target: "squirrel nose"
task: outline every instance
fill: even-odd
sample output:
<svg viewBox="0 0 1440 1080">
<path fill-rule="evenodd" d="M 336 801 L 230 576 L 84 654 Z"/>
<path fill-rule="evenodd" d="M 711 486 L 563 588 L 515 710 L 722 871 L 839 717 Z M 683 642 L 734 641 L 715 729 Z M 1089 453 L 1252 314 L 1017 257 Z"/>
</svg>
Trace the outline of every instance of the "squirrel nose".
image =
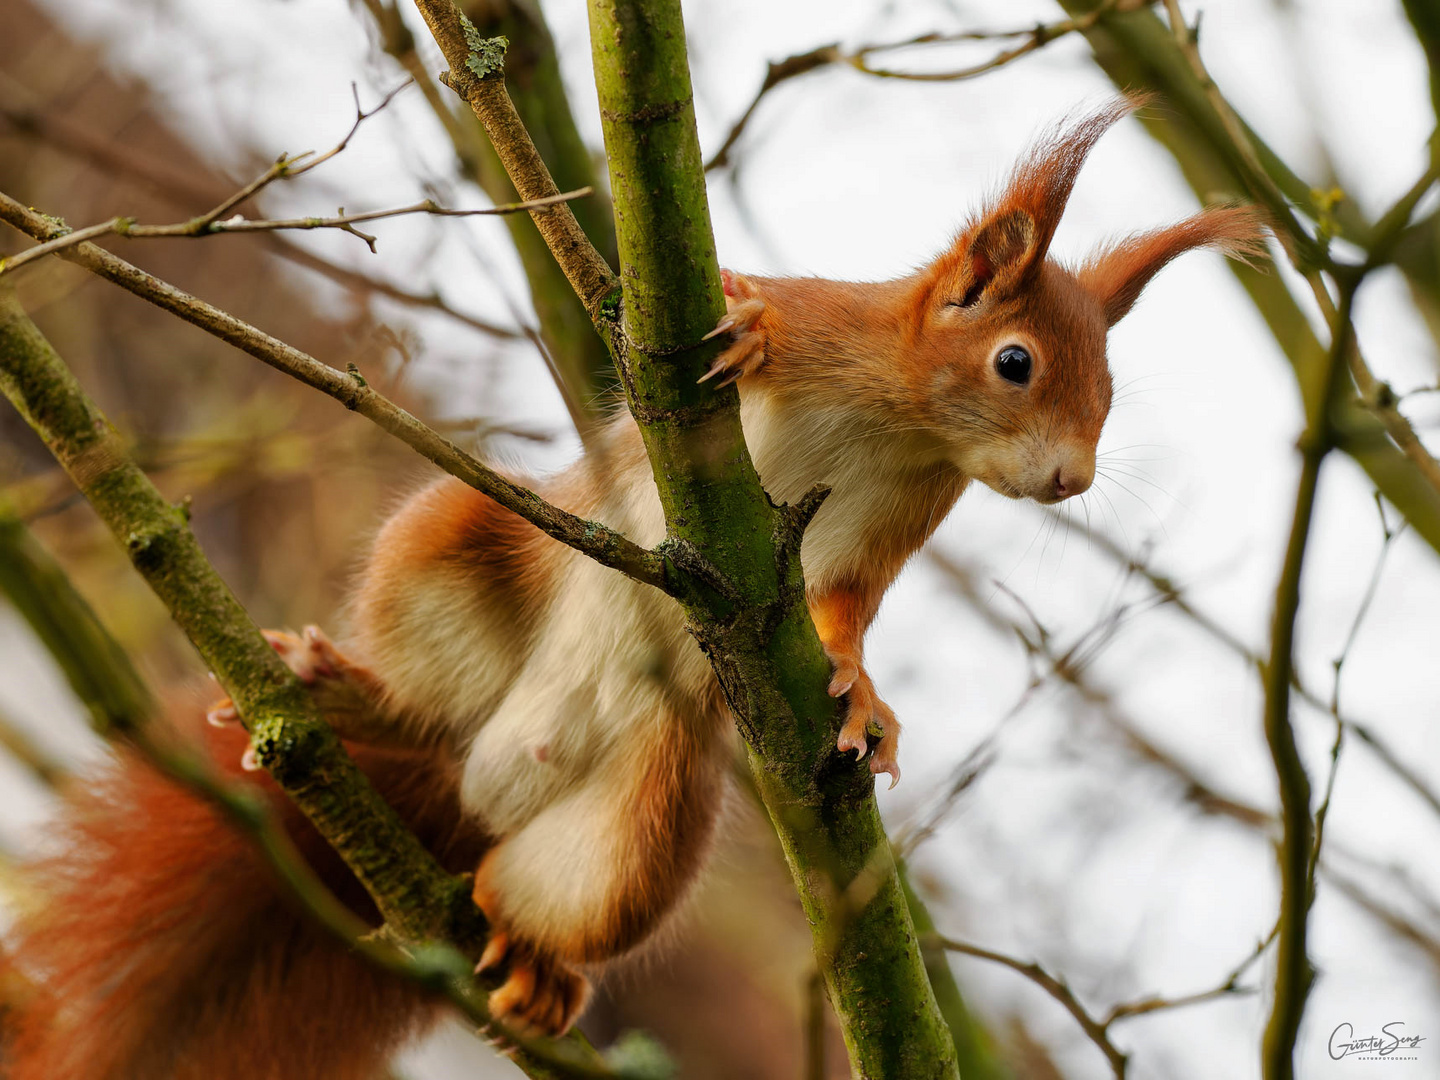
<svg viewBox="0 0 1440 1080">
<path fill-rule="evenodd" d="M 1062 466 L 1055 471 L 1053 478 L 1053 491 L 1057 501 L 1081 494 L 1089 488 L 1093 477 L 1067 467 Z"/>
</svg>

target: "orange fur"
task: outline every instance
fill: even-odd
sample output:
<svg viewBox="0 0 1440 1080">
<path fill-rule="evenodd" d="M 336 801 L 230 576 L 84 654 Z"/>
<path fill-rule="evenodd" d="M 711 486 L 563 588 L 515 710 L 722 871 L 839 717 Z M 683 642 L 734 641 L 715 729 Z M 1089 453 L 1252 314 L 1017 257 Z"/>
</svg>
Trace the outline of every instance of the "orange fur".
<svg viewBox="0 0 1440 1080">
<path fill-rule="evenodd" d="M 542 602 L 551 584 L 541 552 L 557 543 L 534 528 L 529 522 L 453 477 L 447 477 L 414 496 L 388 523 L 377 540 L 364 580 L 377 588 L 363 590 L 358 603 L 378 606 L 360 616 L 378 623 L 396 621 L 395 608 L 383 606 L 399 599 L 393 591 L 384 591 L 382 586 L 418 572 L 452 572 L 459 583 L 485 583 L 485 602 L 504 606 L 511 615 L 522 617 Z"/>
<path fill-rule="evenodd" d="M 1213 247 L 1232 257 L 1243 259 L 1261 256 L 1263 250 L 1262 215 L 1252 207 L 1227 206 L 1211 208 L 1167 228 L 1138 234 L 1120 241 L 1096 254 L 1081 267 L 1077 275 L 1081 286 L 1100 301 L 1109 325 L 1114 325 L 1127 313 L 1151 278 L 1171 260 L 1189 250 L 1203 246 Z"/>
<path fill-rule="evenodd" d="M 721 789 L 719 764 L 706 733 L 696 731 L 680 717 L 663 717 L 660 722 L 669 728 L 647 751 L 641 767 L 623 787 L 623 795 L 607 831 L 621 862 L 604 895 L 597 895 L 586 919 L 528 943 L 536 952 L 570 965 L 598 962 L 626 953 L 648 936 L 691 882 L 708 847 Z M 503 848 L 492 849 L 475 876 L 476 902 L 502 926 L 512 921 L 503 896 L 495 889 L 490 872 Z"/>
<path fill-rule="evenodd" d="M 41 990 L 38 1000 L 17 1017 L 5 1064 L 7 1080 L 250 1080 L 373 1079 L 397 1043 L 426 1029 L 435 1007 L 407 984 L 354 957 L 295 908 L 251 844 L 206 805 L 127 753 L 73 799 L 65 817 L 62 852 L 32 867 L 31 881 L 44 901 L 21 919 L 14 936 L 16 961 Z M 432 754 L 384 752 L 351 746 L 363 768 L 432 850 L 454 871 L 472 867 L 486 841 L 460 811 L 453 770 Z M 371 922 L 378 921 L 367 897 L 326 844 L 283 799 L 272 798 L 302 853 L 346 903 Z M 238 728 L 211 733 L 212 752 L 219 764 L 235 775 L 245 738 Z"/>
</svg>

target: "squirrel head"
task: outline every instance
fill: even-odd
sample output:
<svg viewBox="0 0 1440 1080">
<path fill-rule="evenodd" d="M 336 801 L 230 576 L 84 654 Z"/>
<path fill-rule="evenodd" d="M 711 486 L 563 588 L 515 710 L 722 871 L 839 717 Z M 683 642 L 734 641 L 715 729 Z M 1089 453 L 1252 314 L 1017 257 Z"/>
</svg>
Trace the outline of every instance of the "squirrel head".
<svg viewBox="0 0 1440 1080">
<path fill-rule="evenodd" d="M 1149 280 L 1170 260 L 1189 249 L 1207 246 L 1241 258 L 1261 253 L 1264 233 L 1260 216 L 1251 208 L 1217 206 L 1164 229 L 1133 235 L 1099 250 L 1078 268 L 1069 269 L 1049 257 L 1048 248 L 1082 164 L 1097 138 L 1141 103 L 1124 99 L 1044 137 L 1022 160 L 999 195 L 963 229 L 951 247 L 917 276 L 912 373 L 921 383 L 910 388 L 924 395 L 948 454 L 965 473 L 1006 496 L 1053 503 L 1085 491 L 1094 479 L 1096 447 L 1111 404 L 1112 384 L 1106 356 L 1107 330 L 1127 313 Z"/>
</svg>

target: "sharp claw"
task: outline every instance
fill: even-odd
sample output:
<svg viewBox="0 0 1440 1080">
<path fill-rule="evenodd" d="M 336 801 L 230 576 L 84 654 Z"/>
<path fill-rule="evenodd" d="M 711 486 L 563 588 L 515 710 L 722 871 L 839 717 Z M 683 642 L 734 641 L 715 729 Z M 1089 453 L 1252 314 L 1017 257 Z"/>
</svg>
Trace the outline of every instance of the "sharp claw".
<svg viewBox="0 0 1440 1080">
<path fill-rule="evenodd" d="M 206 719 L 209 724 L 218 728 L 227 727 L 238 719 L 238 713 L 233 703 L 214 706 L 206 712 Z"/>
<path fill-rule="evenodd" d="M 704 375 L 697 380 L 697 384 L 706 382 L 713 377 L 722 372 L 727 368 L 723 358 L 714 362 Z"/>
<path fill-rule="evenodd" d="M 497 932 L 492 934 L 474 970 L 478 974 L 498 966 L 503 960 L 508 950 L 508 936 L 503 933 Z"/>
<path fill-rule="evenodd" d="M 732 329 L 735 325 L 734 319 L 725 318 L 713 329 L 702 337 L 701 341 L 708 341 Z"/>
<path fill-rule="evenodd" d="M 245 771 L 259 771 L 261 768 L 254 746 L 250 745 L 246 749 L 242 755 L 241 762 L 241 768 Z"/>
<path fill-rule="evenodd" d="M 872 773 L 877 774 L 887 773 L 892 777 L 886 790 L 892 790 L 900 782 L 900 770 L 897 762 L 891 761 L 882 765 L 878 758 L 872 761 L 871 767 Z"/>
<path fill-rule="evenodd" d="M 310 654 L 310 665 L 317 676 L 334 676 L 336 672 L 330 659 L 334 654 L 328 639 L 316 624 L 305 626 L 302 632 L 303 639 L 309 648 Z"/>
</svg>

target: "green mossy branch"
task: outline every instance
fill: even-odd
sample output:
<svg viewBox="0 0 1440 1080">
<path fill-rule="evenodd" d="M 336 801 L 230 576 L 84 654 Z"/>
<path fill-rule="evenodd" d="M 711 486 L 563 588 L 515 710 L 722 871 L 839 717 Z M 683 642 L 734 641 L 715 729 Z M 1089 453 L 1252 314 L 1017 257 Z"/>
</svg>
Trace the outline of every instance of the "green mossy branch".
<svg viewBox="0 0 1440 1080">
<path fill-rule="evenodd" d="M 591 1 L 592 52 L 615 207 L 623 299 L 622 322 L 610 341 L 632 411 L 645 440 L 667 522 L 667 551 L 683 569 L 695 561 L 706 571 L 684 602 L 692 631 L 712 661 L 747 744 L 756 785 L 782 844 L 814 936 L 816 956 L 858 1077 L 949 1077 L 957 1075 L 953 1041 L 936 1004 L 873 795 L 873 776 L 834 750 L 840 710 L 824 689 L 831 673 L 806 607 L 798 557 L 801 535 L 824 495 L 818 491 L 796 508 L 775 508 L 765 494 L 745 448 L 736 391 L 696 385 L 719 346 L 701 341 L 725 311 L 709 217 L 680 8 L 673 0 Z"/>
<path fill-rule="evenodd" d="M 150 722 L 157 714 L 156 702 L 123 649 L 106 629 L 58 563 L 39 545 L 20 517 L 0 501 L 0 588 L 60 667 L 71 689 L 89 714 L 92 728 L 106 738 L 123 740 L 157 768 L 215 804 L 233 824 L 253 837 L 264 855 L 308 913 L 350 945 L 370 955 L 388 969 L 441 989 L 431 978 L 435 963 L 416 968 L 397 946 L 371 936 L 371 928 L 330 893 L 300 857 L 263 799 L 253 790 L 223 781 L 208 763 Z"/>
</svg>

